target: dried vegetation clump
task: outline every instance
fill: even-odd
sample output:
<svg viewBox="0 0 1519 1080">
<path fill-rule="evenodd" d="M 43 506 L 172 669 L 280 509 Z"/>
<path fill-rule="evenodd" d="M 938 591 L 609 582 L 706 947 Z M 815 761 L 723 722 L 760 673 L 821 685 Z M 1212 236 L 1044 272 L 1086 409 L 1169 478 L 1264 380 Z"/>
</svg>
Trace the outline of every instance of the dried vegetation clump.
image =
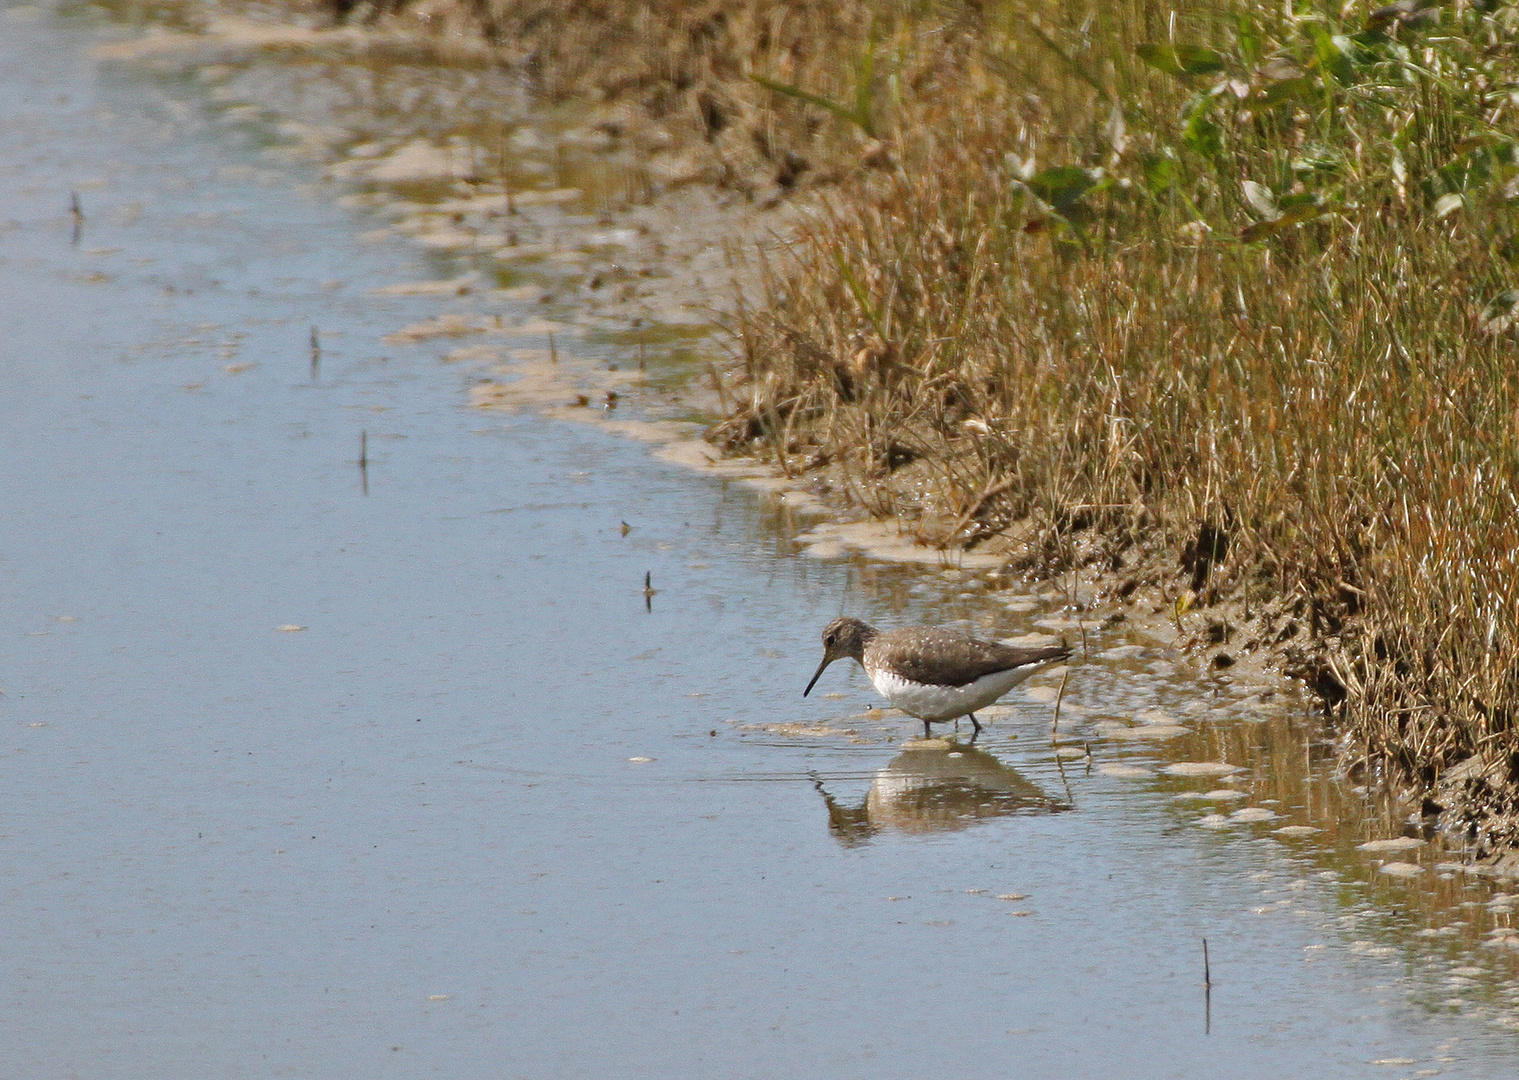
<svg viewBox="0 0 1519 1080">
<path fill-rule="evenodd" d="M 423 0 L 382 4 L 343 13 L 472 26 L 501 45 L 546 99 L 577 98 L 607 111 L 608 136 L 642 138 L 650 153 L 686 157 L 685 172 L 765 201 L 810 184 L 824 205 L 769 271 L 768 296 L 741 313 L 733 412 L 712 434 L 732 451 L 762 454 L 792 475 L 812 473 L 941 547 L 998 545 L 1027 573 L 1102 572 L 1118 599 L 1159 596 L 1201 642 L 1279 651 L 1342 718 L 1349 765 L 1383 771 L 1488 849 L 1519 843 L 1519 397 L 1513 372 L 1519 355 L 1519 11 L 1497 2 L 1401 0 L 1389 6 L 1248 0 L 1058 4 L 1028 0 L 561 0 Z"/>
<path fill-rule="evenodd" d="M 1514 281 L 1519 253 L 1519 13 L 1507 5 L 1400 3 L 1389 8 L 1237 3 L 1057 5 L 1008 2 L 899 6 L 853 47 L 877 51 L 874 127 L 896 165 L 843 192 L 773 274 L 770 301 L 744 322 L 743 408 L 718 431 L 732 448 L 763 452 L 791 471 L 828 468 L 875 511 L 919 519 L 923 539 L 947 546 L 1018 535 L 1026 568 L 1047 573 L 1091 565 L 1116 574 L 1120 592 L 1171 587 L 1175 614 L 1241 646 L 1278 646 L 1343 719 L 1351 765 L 1384 769 L 1489 847 L 1519 841 L 1519 474 Z M 915 72 L 913 88 L 887 93 L 896 66 Z M 1235 617 L 1210 619 L 1205 608 L 1228 600 Z"/>
<path fill-rule="evenodd" d="M 775 100 L 806 85 L 829 95 L 872 83 L 869 72 L 838 70 L 840 45 L 870 39 L 873 15 L 868 5 L 824 0 L 472 0 L 379 0 L 375 4 L 326 0 L 331 13 L 346 21 L 418 26 L 441 32 L 477 32 L 499 47 L 502 60 L 523 73 L 538 99 L 550 103 L 573 101 L 579 109 L 600 110 L 599 130 L 610 140 L 626 140 L 653 159 L 654 173 L 668 185 L 702 181 L 769 203 L 802 186 L 837 180 L 880 152 L 878 144 L 842 133 L 825 110 L 775 109 Z"/>
</svg>

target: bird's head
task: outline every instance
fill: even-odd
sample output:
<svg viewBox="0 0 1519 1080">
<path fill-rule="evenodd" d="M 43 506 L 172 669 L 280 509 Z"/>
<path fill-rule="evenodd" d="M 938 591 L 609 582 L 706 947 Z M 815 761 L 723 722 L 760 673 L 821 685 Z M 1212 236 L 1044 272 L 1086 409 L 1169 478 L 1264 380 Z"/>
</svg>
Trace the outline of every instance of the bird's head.
<svg viewBox="0 0 1519 1080">
<path fill-rule="evenodd" d="M 874 629 L 860 620 L 845 616 L 834 620 L 823 631 L 822 637 L 824 653 L 821 663 L 804 691 L 804 696 L 808 695 L 828 665 L 841 658 L 850 657 L 862 662 L 864 647 L 876 633 Z"/>
</svg>

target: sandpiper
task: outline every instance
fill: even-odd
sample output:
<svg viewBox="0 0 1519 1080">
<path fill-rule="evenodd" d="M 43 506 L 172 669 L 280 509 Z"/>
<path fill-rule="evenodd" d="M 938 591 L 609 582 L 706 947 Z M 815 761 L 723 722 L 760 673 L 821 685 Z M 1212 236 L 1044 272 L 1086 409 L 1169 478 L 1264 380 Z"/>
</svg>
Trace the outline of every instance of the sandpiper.
<svg viewBox="0 0 1519 1080">
<path fill-rule="evenodd" d="M 930 724 L 969 716 L 977 736 L 982 729 L 973 712 L 989 705 L 1036 672 L 1068 658 L 1071 651 L 1063 645 L 1034 648 L 1022 648 L 980 640 L 962 632 L 936 627 L 910 627 L 881 631 L 853 617 L 839 617 L 823 631 L 824 657 L 803 695 L 807 695 L 831 662 L 849 656 L 860 662 L 877 691 L 904 712 L 924 721 L 925 739 L 930 736 Z"/>
</svg>

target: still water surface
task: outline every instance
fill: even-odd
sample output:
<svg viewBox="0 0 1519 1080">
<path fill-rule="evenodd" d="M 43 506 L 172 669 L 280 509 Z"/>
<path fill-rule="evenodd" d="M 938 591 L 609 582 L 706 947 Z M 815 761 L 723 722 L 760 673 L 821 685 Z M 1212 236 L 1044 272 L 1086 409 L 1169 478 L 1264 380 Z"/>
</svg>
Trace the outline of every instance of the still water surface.
<svg viewBox="0 0 1519 1080">
<path fill-rule="evenodd" d="M 1399 894 L 1374 905 L 1320 852 L 1300 852 L 1264 828 L 1196 829 L 1198 796 L 1225 781 L 1168 781 L 1141 740 L 1059 769 L 1049 744 L 1051 674 L 1007 708 L 977 746 L 909 742 L 915 722 L 871 713 L 868 684 L 839 665 L 805 702 L 820 627 L 843 607 L 883 622 L 990 618 L 964 579 L 794 554 L 786 515 L 749 490 L 653 460 L 642 446 L 588 426 L 466 409 L 467 377 L 425 346 L 385 345 L 384 334 L 438 311 L 438 300 L 369 292 L 440 271 L 408 249 L 355 239 L 369 224 L 296 166 L 272 167 L 256 135 L 220 127 L 183 87 L 94 64 L 87 48 L 111 30 L 98 19 L 15 7 L 0 10 L 0 732 L 0 1075 L 22 1077 L 1215 1077 L 1500 1077 L 1519 1071 L 1505 958 L 1483 968 L 1483 1000 L 1448 1000 L 1435 957 L 1408 945 L 1419 905 Z M 1071 669 L 1072 729 L 1157 706 L 1179 717 L 1218 688 L 1170 671 L 1141 641 Z M 1020 635 L 1047 610 L 1000 606 L 991 630 Z M 1205 1014 L 1200 941 L 1207 936 L 1215 986 Z M 320 375 L 310 379 L 310 326 L 321 326 Z M 1313 726 L 1288 702 L 1273 722 Z M 86 214 L 73 244 L 70 190 Z"/>
</svg>

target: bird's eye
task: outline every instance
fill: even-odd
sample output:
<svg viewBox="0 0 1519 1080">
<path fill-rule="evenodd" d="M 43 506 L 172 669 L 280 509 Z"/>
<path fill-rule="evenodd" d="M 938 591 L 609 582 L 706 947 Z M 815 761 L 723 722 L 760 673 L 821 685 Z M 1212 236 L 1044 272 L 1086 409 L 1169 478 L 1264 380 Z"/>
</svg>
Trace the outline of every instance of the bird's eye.
<svg viewBox="0 0 1519 1080">
<path fill-rule="evenodd" d="M 837 638 L 835 634 L 829 633 L 824 636 L 824 645 L 831 646 L 836 643 Z"/>
</svg>

